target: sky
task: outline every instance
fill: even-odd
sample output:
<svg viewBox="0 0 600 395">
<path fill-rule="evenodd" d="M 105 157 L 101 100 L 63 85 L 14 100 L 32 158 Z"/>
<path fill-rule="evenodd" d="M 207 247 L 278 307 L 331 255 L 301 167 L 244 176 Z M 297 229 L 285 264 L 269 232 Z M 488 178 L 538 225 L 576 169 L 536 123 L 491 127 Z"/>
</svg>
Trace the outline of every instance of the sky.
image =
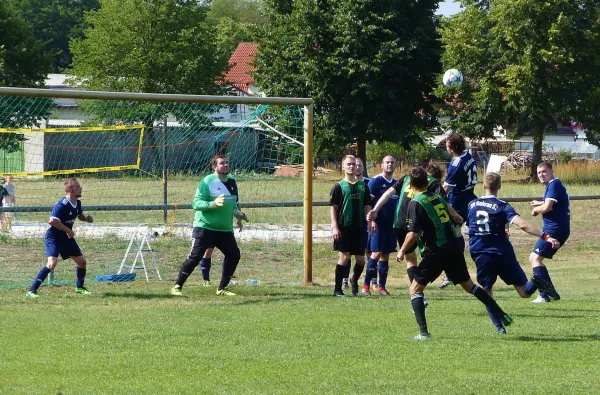
<svg viewBox="0 0 600 395">
<path fill-rule="evenodd" d="M 450 16 L 457 13 L 461 11 L 460 4 L 459 2 L 454 2 L 454 0 L 447 0 L 443 1 L 440 1 L 439 8 L 439 12 L 445 16 Z"/>
</svg>

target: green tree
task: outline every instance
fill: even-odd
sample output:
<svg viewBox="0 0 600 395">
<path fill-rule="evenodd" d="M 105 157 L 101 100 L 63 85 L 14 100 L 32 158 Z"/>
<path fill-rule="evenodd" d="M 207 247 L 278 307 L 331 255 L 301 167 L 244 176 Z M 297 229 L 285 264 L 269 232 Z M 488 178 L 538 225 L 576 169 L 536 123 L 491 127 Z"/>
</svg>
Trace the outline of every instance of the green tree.
<svg viewBox="0 0 600 395">
<path fill-rule="evenodd" d="M 600 47 L 600 2 L 596 0 L 524 0 L 520 1 L 502 0 L 476 1 L 463 1 L 466 10 L 443 22 L 441 31 L 445 52 L 442 59 L 445 66 L 461 69 L 466 79 L 458 92 L 441 86 L 436 92 L 449 103 L 441 111 L 454 116 L 449 124 L 452 128 L 472 137 L 484 138 L 492 136 L 495 128 L 502 127 L 511 137 L 518 137 L 530 132 L 534 141 L 533 162 L 530 176 L 535 180 L 535 167 L 541 161 L 542 145 L 545 133 L 556 128 L 558 124 L 567 124 L 577 120 L 587 126 L 600 126 L 600 85 L 596 75 L 600 65 L 600 52 L 591 49 Z"/>
<path fill-rule="evenodd" d="M 210 4 L 208 14 L 208 20 L 211 25 L 216 25 L 222 18 L 228 18 L 236 22 L 247 24 L 263 24 L 267 22 L 267 18 L 263 14 L 264 2 L 259 0 L 213 0 Z"/>
<path fill-rule="evenodd" d="M 53 58 L 52 69 L 56 73 L 70 66 L 72 59 L 72 55 L 69 48 L 69 42 L 72 38 L 83 37 L 84 17 L 85 12 L 98 9 L 100 5 L 99 0 L 9 0 L 18 8 L 23 18 L 31 25 L 35 37 L 43 43 L 44 51 L 52 54 Z"/>
<path fill-rule="evenodd" d="M 206 9 L 194 1 L 178 0 L 103 0 L 99 10 L 87 13 L 85 19 L 89 26 L 84 32 L 85 38 L 71 40 L 71 48 L 73 55 L 73 65 L 70 71 L 76 83 L 89 90 L 101 90 L 123 92 L 170 93 L 191 94 L 221 94 L 224 88 L 216 82 L 227 68 L 227 58 L 218 53 L 213 30 L 206 24 Z M 105 123 L 128 122 L 141 122 L 148 126 L 150 145 L 157 145 L 157 131 L 151 128 L 155 121 L 163 121 L 169 113 L 188 123 L 202 124 L 211 123 L 208 115 L 214 111 L 214 107 L 190 105 L 167 105 L 156 103 L 86 102 L 81 107 L 96 120 Z M 155 167 L 159 165 L 158 151 L 155 151 Z"/>
<path fill-rule="evenodd" d="M 225 57 L 230 58 L 232 54 L 240 42 L 256 42 L 256 36 L 255 32 L 256 28 L 253 24 L 239 22 L 227 17 L 223 17 L 218 22 L 216 28 L 216 45 L 220 54 Z"/>
<path fill-rule="evenodd" d="M 256 76 L 257 84 L 270 96 L 298 96 L 315 98 L 317 146 L 324 149 L 356 142 L 359 157 L 365 159 L 366 142 L 373 140 L 397 140 L 407 145 L 421 138 L 417 132 L 429 127 L 434 120 L 430 94 L 434 83 L 434 74 L 441 70 L 439 61 L 440 47 L 436 30 L 437 19 L 434 14 L 438 4 L 437 0 L 408 1 L 396 0 L 385 2 L 372 0 L 269 0 L 267 10 L 269 23 L 260 34 Z"/>
<path fill-rule="evenodd" d="M 0 86 L 21 87 L 42 87 L 46 75 L 50 69 L 50 57 L 43 53 L 41 44 L 33 35 L 32 30 L 11 5 L 5 2 L 0 2 Z M 40 121 L 47 118 L 52 108 L 52 101 L 45 99 L 37 99 L 4 96 L 0 96 L 0 128 L 21 128 L 39 126 Z M 22 134 L 4 133 L 0 136 L 0 149 L 9 152 L 13 152 L 19 149 L 21 141 L 25 140 Z"/>
</svg>

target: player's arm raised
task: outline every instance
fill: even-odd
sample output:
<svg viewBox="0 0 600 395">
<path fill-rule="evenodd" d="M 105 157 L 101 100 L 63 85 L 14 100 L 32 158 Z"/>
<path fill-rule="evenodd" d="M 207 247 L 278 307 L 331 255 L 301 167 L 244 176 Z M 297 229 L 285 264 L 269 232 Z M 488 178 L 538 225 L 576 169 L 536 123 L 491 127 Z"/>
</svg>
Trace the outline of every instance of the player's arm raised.
<svg viewBox="0 0 600 395">
<path fill-rule="evenodd" d="M 542 204 L 535 206 L 532 210 L 532 216 L 536 216 L 539 214 L 545 214 L 551 211 L 552 211 L 555 201 L 552 199 L 546 199 Z M 532 205 L 532 207 L 534 202 L 537 202 L 533 200 Z"/>
<path fill-rule="evenodd" d="M 223 206 L 224 202 L 224 195 L 222 194 L 217 197 L 213 200 L 211 200 L 210 190 L 208 185 L 201 181 L 197 188 L 195 197 L 192 203 L 192 209 L 199 211 L 205 211 L 214 209 Z"/>
<path fill-rule="evenodd" d="M 518 216 L 513 218 L 512 223 L 516 225 L 523 231 L 534 236 L 540 237 L 547 241 L 547 242 L 551 243 L 553 249 L 556 249 L 560 247 L 560 242 L 544 232 L 536 226 Z"/>
<path fill-rule="evenodd" d="M 368 221 L 374 221 L 377 217 L 378 212 L 389 200 L 393 195 L 397 194 L 397 193 L 394 187 L 390 187 L 379 199 L 375 205 L 372 210 L 368 211 L 367 218 Z"/>
</svg>

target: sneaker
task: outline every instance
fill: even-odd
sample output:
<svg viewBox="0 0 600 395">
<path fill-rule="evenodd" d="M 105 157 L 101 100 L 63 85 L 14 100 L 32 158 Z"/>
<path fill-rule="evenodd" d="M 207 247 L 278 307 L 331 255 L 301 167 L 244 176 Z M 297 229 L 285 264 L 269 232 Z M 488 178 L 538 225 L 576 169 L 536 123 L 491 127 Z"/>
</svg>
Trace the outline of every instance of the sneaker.
<svg viewBox="0 0 600 395">
<path fill-rule="evenodd" d="M 75 293 L 80 294 L 87 295 L 91 295 L 92 293 L 92 292 L 88 290 L 88 289 L 84 287 L 79 287 L 81 288 L 76 288 Z"/>
<path fill-rule="evenodd" d="M 343 291 L 341 290 L 334 290 L 333 295 L 333 296 L 340 297 L 345 297 L 345 295 Z"/>
<path fill-rule="evenodd" d="M 513 323 L 513 319 L 507 314 L 505 314 L 502 318 L 502 322 L 504 325 L 505 326 L 509 326 Z"/>
<path fill-rule="evenodd" d="M 440 290 L 441 289 L 445 288 L 450 285 L 454 285 L 455 284 L 446 277 L 444 277 L 442 282 L 439 286 Z"/>
<path fill-rule="evenodd" d="M 38 291 L 29 291 L 26 293 L 26 297 L 29 298 L 40 298 L 40 295 L 36 292 Z"/>
<path fill-rule="evenodd" d="M 231 292 L 225 288 L 226 289 L 217 290 L 216 295 L 221 296 L 236 296 L 236 294 L 232 292 Z"/>
<path fill-rule="evenodd" d="M 420 333 L 412 338 L 413 341 L 427 341 L 431 340 L 431 334 L 427 333 L 428 334 L 422 334 Z"/>
<path fill-rule="evenodd" d="M 377 293 L 381 296 L 390 296 L 390 294 L 386 289 L 385 287 L 378 287 L 377 289 Z"/>
<path fill-rule="evenodd" d="M 363 296 L 371 296 L 370 290 L 370 286 L 368 285 L 363 285 L 362 290 L 361 292 Z"/>
<path fill-rule="evenodd" d="M 533 275 L 531 280 L 536 286 L 539 290 L 548 294 L 548 298 L 553 301 L 557 301 L 560 300 L 560 296 L 553 285 L 553 284 L 547 281 L 540 276 L 536 275 Z"/>
<path fill-rule="evenodd" d="M 507 333 L 507 332 L 506 328 L 502 327 L 503 328 L 499 328 L 497 332 L 499 336 L 500 335 L 506 335 Z"/>
<path fill-rule="evenodd" d="M 342 282 L 342 289 L 344 289 L 344 290 L 349 288 L 348 278 L 344 278 Z"/>
<path fill-rule="evenodd" d="M 175 285 L 171 290 L 171 295 L 180 296 L 182 296 L 181 287 L 180 285 Z"/>
<path fill-rule="evenodd" d="M 208 280 L 204 280 L 203 285 L 204 287 L 208 287 L 212 286 L 211 282 Z"/>
<path fill-rule="evenodd" d="M 538 297 L 532 301 L 531 302 L 531 303 L 538 304 L 547 303 L 551 301 L 549 298 L 545 298 L 540 295 L 538 295 Z"/>
<path fill-rule="evenodd" d="M 353 296 L 359 296 L 358 285 L 354 278 L 350 278 L 351 291 Z"/>
</svg>

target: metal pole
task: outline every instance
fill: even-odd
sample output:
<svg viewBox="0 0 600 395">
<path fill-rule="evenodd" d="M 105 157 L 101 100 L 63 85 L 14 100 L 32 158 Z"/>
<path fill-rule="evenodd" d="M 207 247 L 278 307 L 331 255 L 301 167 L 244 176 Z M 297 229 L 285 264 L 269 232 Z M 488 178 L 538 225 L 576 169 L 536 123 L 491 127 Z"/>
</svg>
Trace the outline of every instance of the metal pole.
<svg viewBox="0 0 600 395">
<path fill-rule="evenodd" d="M 163 134 L 162 155 L 162 163 L 163 167 L 162 172 L 163 180 L 162 178 L 163 188 L 163 204 L 166 205 L 168 204 L 168 194 L 167 171 L 167 117 L 165 117 L 164 122 Z M 166 225 L 167 222 L 167 211 L 166 207 L 163 211 L 163 220 Z"/>
<path fill-rule="evenodd" d="M 303 253 L 304 265 L 304 285 L 312 285 L 312 247 L 313 201 L 313 185 L 312 181 L 313 173 L 313 104 L 304 106 L 304 200 L 304 212 L 303 216 L 304 226 L 304 249 Z"/>
</svg>

